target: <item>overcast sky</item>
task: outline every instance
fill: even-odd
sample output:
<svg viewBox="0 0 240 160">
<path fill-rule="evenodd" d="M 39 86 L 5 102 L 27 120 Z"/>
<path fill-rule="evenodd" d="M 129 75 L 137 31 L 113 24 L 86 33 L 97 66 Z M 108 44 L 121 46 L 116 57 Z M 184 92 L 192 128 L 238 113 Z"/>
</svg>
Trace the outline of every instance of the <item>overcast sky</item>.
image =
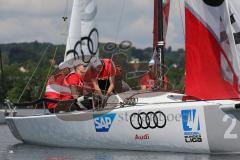
<svg viewBox="0 0 240 160">
<path fill-rule="evenodd" d="M 69 17 L 73 0 L 0 0 L 0 43 L 23 42 L 30 42 L 36 40 L 42 42 L 50 42 L 56 44 L 65 44 L 67 32 L 67 25 L 62 21 L 61 17 L 65 15 L 67 9 Z M 96 0 L 98 4 L 98 14 L 96 19 L 98 28 L 100 33 L 100 41 L 111 41 L 115 42 L 117 36 L 117 42 L 124 40 L 129 40 L 133 42 L 133 45 L 139 48 L 152 47 L 153 13 L 153 0 Z M 175 49 L 184 47 L 184 37 L 181 18 L 180 16 L 179 3 L 177 2 L 171 6 L 173 11 L 170 16 L 169 30 L 168 31 L 167 46 L 171 45 Z M 122 7 L 123 9 L 123 14 L 120 22 L 120 18 Z M 118 28 L 119 28 L 119 32 L 117 33 Z M 181 14 L 185 14 L 182 11 Z"/>
</svg>

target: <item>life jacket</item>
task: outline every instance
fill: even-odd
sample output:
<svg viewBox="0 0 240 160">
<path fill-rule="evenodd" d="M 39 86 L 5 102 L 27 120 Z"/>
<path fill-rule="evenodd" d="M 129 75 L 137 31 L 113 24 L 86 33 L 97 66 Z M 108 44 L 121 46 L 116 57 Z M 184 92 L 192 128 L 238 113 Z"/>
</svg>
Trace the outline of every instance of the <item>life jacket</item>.
<svg viewBox="0 0 240 160">
<path fill-rule="evenodd" d="M 72 85 L 76 85 L 78 91 L 82 90 L 83 86 L 83 77 L 82 79 L 81 75 L 75 73 L 71 73 L 65 77 L 63 82 L 63 86 L 69 89 L 69 90 L 61 92 L 61 98 L 62 100 L 66 100 L 73 99 L 73 98 L 70 87 Z"/>
<path fill-rule="evenodd" d="M 64 82 L 65 76 L 64 74 L 56 74 L 58 75 L 51 76 L 48 81 L 46 85 L 45 97 L 50 99 L 61 100 L 65 100 L 63 99 L 62 98 L 62 94 L 70 93 L 71 95 L 71 89 L 66 86 L 65 86 L 63 82 Z M 48 108 L 51 109 L 52 109 L 56 108 L 57 104 L 55 103 L 47 103 Z"/>
<path fill-rule="evenodd" d="M 60 100 L 60 92 L 59 87 L 55 80 L 55 76 L 51 76 L 48 80 L 46 85 L 46 89 L 44 97 L 51 99 Z M 47 105 L 48 109 L 52 109 L 56 108 L 57 104 L 58 103 L 52 103 L 48 102 Z"/>
</svg>

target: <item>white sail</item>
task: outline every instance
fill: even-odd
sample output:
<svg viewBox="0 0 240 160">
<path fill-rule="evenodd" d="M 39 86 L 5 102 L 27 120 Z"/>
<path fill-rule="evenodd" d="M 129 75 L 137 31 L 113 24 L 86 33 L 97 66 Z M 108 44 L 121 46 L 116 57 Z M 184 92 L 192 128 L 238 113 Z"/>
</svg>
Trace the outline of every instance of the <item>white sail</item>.
<svg viewBox="0 0 240 160">
<path fill-rule="evenodd" d="M 228 3 L 230 20 L 231 24 L 229 27 L 229 33 L 230 35 L 234 35 L 234 39 L 231 44 L 231 50 L 233 54 L 232 61 L 233 59 L 233 67 L 236 73 L 237 73 L 238 81 L 238 86 L 240 91 L 240 53 L 240 19 L 239 14 L 240 16 L 240 12 L 238 7 L 240 6 L 239 1 L 235 0 L 229 0 Z"/>
<path fill-rule="evenodd" d="M 85 61 L 88 61 L 90 57 L 96 55 L 98 51 L 98 34 L 96 29 L 94 20 L 95 20 L 96 15 L 97 11 L 97 7 L 95 1 L 96 0 L 74 0 L 69 30 L 69 33 L 66 46 L 66 50 L 64 60 L 64 62 L 70 62 L 71 65 L 75 59 L 81 59 Z"/>
</svg>

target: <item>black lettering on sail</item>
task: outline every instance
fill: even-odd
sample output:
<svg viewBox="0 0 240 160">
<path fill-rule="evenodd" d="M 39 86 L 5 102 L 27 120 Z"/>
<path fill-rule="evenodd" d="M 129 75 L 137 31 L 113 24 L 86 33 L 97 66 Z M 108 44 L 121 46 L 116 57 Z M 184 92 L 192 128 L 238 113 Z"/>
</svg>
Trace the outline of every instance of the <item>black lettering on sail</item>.
<svg viewBox="0 0 240 160">
<path fill-rule="evenodd" d="M 216 7 L 221 5 L 224 1 L 225 0 L 203 0 L 205 4 L 206 3 L 208 5 L 213 6 L 211 7 Z"/>
<path fill-rule="evenodd" d="M 231 24 L 235 23 L 236 21 L 233 14 L 231 14 L 230 18 Z"/>
<path fill-rule="evenodd" d="M 232 34 L 234 35 L 235 43 L 236 44 L 240 44 L 240 32 Z"/>
</svg>

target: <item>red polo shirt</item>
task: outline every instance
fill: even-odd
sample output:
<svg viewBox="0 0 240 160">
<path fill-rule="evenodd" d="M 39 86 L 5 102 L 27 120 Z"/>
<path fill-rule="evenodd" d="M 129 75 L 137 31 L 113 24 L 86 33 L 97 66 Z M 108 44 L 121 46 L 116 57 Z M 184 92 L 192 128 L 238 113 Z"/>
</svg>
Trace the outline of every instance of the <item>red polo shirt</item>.
<svg viewBox="0 0 240 160">
<path fill-rule="evenodd" d="M 149 74 L 149 71 L 147 74 L 146 72 L 140 80 L 140 85 L 142 85 L 146 86 L 146 89 L 149 90 L 153 88 L 156 82 L 155 78 Z M 164 75 L 164 79 L 163 82 L 164 80 L 164 85 L 168 85 L 168 80 L 167 76 Z"/>
<path fill-rule="evenodd" d="M 142 85 L 146 86 L 147 91 L 148 90 L 152 88 L 153 88 L 154 84 L 155 86 L 156 81 L 152 75 L 151 77 L 149 73 L 145 73 L 141 79 L 140 78 L 140 83 L 141 87 Z"/>
<path fill-rule="evenodd" d="M 81 75 L 76 73 L 71 73 L 70 75 L 66 77 L 67 86 L 68 85 L 73 85 L 78 87 L 78 90 L 81 90 L 83 86 L 83 79 Z"/>
<path fill-rule="evenodd" d="M 98 76 L 98 79 L 109 79 L 107 78 L 112 77 L 116 75 L 116 68 L 111 59 L 102 59 L 102 60 L 104 64 L 103 68 L 102 69 L 102 70 Z"/>
<path fill-rule="evenodd" d="M 94 88 L 92 83 L 92 79 L 102 79 L 100 80 L 110 79 L 108 78 L 116 75 L 116 68 L 114 64 L 111 59 L 102 59 L 102 60 L 104 64 L 102 69 L 100 73 L 98 75 L 98 73 L 94 67 L 93 66 L 89 66 L 89 67 L 84 76 L 84 89 L 87 91 L 85 92 L 90 92 L 94 91 Z"/>
</svg>

